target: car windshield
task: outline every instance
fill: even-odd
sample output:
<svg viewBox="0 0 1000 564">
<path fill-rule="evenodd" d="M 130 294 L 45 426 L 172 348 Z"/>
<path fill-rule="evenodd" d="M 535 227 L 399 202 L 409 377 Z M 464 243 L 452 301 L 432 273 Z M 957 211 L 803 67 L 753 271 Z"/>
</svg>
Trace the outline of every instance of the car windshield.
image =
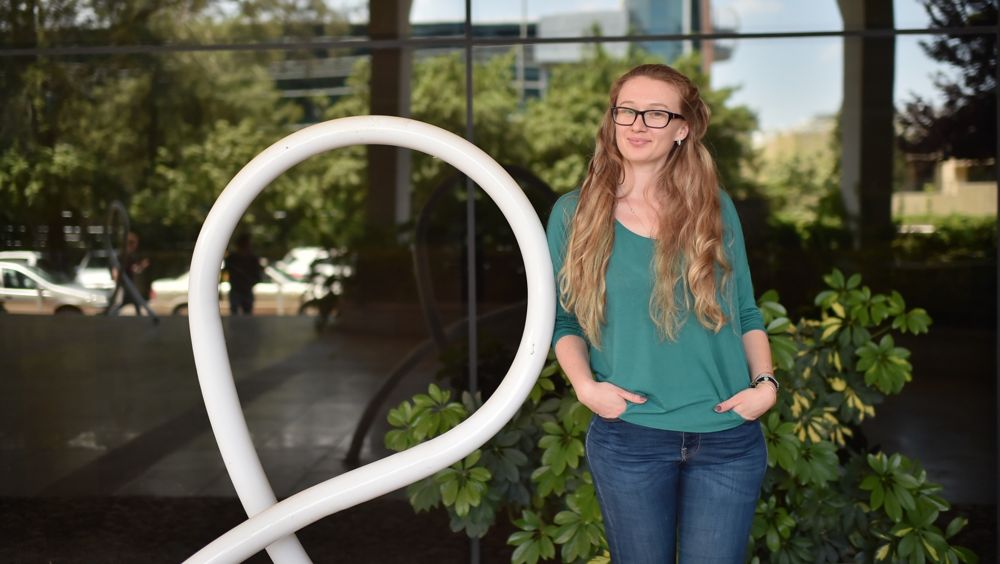
<svg viewBox="0 0 1000 564">
<path fill-rule="evenodd" d="M 93 254 L 87 257 L 86 264 L 86 269 L 109 269 L 110 265 L 109 257 L 105 255 L 97 255 Z"/>
<path fill-rule="evenodd" d="M 52 283 L 60 284 L 64 284 L 72 282 L 72 277 L 63 272 L 48 268 L 38 265 L 34 266 L 22 265 L 28 270 L 36 274 L 42 278 Z"/>
</svg>

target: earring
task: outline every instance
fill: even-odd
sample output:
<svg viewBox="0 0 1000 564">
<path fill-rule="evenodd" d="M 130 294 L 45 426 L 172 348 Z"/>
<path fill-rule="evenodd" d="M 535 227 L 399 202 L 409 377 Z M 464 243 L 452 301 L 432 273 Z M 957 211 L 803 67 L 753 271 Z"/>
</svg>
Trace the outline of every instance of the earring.
<svg viewBox="0 0 1000 564">
<path fill-rule="evenodd" d="M 683 142 L 683 140 L 681 139 L 677 139 L 675 142 L 678 147 L 682 146 Z"/>
</svg>

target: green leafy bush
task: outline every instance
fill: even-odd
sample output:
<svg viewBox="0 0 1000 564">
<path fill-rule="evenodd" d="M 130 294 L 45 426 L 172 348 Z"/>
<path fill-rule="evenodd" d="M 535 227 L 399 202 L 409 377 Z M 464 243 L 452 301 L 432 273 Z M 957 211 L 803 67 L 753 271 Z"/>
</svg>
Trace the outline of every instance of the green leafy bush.
<svg viewBox="0 0 1000 564">
<path fill-rule="evenodd" d="M 769 465 L 747 546 L 750 562 L 977 562 L 975 554 L 948 541 L 967 524 L 963 517 L 938 525 L 949 505 L 918 463 L 897 453 L 869 452 L 855 445 L 860 422 L 875 415 L 875 407 L 886 395 L 899 393 L 912 376 L 909 351 L 894 344 L 893 333 L 925 334 L 932 320 L 922 308 L 908 309 L 899 293 L 874 294 L 856 274 L 847 278 L 838 269 L 823 277 L 828 288 L 815 297 L 818 317 L 791 322 L 773 290 L 759 298 L 782 391 L 777 405 L 760 420 L 767 443 Z M 607 562 L 609 558 L 593 482 L 585 464 L 583 441 L 592 414 L 580 403 L 554 360 L 545 367 L 524 405 L 500 433 L 464 460 L 408 488 L 410 502 L 418 512 L 444 505 L 451 517 L 451 528 L 477 538 L 484 535 L 500 514 L 518 529 L 509 538 L 514 564 L 556 559 L 566 562 Z M 398 451 L 448 431 L 481 405 L 480 399 L 465 392 L 454 402 L 450 392 L 431 384 L 428 394 L 420 394 L 390 411 L 386 447 Z"/>
<path fill-rule="evenodd" d="M 994 216 L 977 217 L 957 215 L 945 216 L 911 217 L 906 219 L 905 223 L 931 225 L 934 230 L 928 233 L 915 232 L 898 234 L 892 244 L 894 254 L 900 261 L 923 262 L 949 262 L 995 260 L 997 235 L 996 220 Z"/>
</svg>

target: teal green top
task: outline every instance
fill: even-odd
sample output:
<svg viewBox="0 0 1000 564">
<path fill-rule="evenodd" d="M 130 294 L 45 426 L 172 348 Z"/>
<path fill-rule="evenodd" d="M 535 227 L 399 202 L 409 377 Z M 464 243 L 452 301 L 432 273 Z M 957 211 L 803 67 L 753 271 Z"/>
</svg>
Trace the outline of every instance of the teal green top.
<svg viewBox="0 0 1000 564">
<path fill-rule="evenodd" d="M 742 341 L 742 334 L 754 329 L 764 329 L 763 319 L 755 301 L 740 222 L 731 198 L 720 189 L 721 208 L 724 225 L 724 246 L 733 270 L 730 283 L 716 294 L 728 322 L 718 333 L 703 326 L 694 314 L 688 314 L 674 342 L 662 337 L 649 313 L 649 302 L 653 287 L 654 240 L 636 234 L 615 220 L 614 241 L 606 275 L 605 323 L 601 330 L 601 349 L 588 343 L 590 365 L 596 380 L 609 382 L 648 398 L 644 404 L 629 403 L 621 419 L 631 423 L 655 428 L 688 432 L 713 432 L 736 427 L 745 421 L 733 410 L 717 414 L 713 407 L 749 386 L 750 375 Z M 547 237 L 555 274 L 561 269 L 570 225 L 579 197 L 579 190 L 563 195 L 555 205 L 548 222 Z M 553 344 L 564 336 L 573 335 L 586 339 L 576 317 L 564 310 L 558 299 Z"/>
</svg>

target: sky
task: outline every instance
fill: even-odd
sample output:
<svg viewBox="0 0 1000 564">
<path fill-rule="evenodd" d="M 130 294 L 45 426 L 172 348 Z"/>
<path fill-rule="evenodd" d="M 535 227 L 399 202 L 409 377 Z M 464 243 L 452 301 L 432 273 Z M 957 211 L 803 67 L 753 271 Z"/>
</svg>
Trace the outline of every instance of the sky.
<svg viewBox="0 0 1000 564">
<path fill-rule="evenodd" d="M 712 87 L 738 87 L 732 98 L 733 103 L 747 105 L 757 113 L 761 129 L 765 133 L 783 130 L 805 124 L 815 116 L 832 115 L 838 110 L 842 99 L 842 60 L 843 40 L 839 38 L 744 39 L 727 41 L 733 50 L 731 59 L 714 63 L 712 70 Z M 716 27 L 728 27 L 740 32 L 833 31 L 844 29 L 836 0 L 711 0 Z M 621 6 L 621 0 L 472 0 L 473 22 L 519 21 L 523 16 L 530 22 L 541 16 L 560 13 L 616 9 Z M 928 58 L 918 46 L 921 36 L 897 36 L 894 98 L 898 108 L 915 93 L 935 101 L 939 98 L 933 83 L 933 73 L 954 71 Z M 413 0 L 410 20 L 414 22 L 453 21 L 464 19 L 464 0 Z M 928 26 L 928 18 L 918 0 L 893 0 L 897 28 L 924 28 Z M 363 5 L 357 0 L 342 0 L 344 4 Z"/>
</svg>

